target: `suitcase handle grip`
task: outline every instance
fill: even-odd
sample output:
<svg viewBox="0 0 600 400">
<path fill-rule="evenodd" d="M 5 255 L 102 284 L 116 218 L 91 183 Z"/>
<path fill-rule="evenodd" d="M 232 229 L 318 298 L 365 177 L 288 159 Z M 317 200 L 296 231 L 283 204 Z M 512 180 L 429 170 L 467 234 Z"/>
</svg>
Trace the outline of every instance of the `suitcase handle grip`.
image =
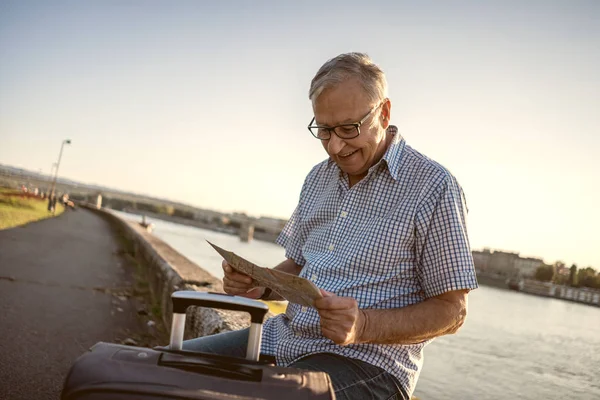
<svg viewBox="0 0 600 400">
<path fill-rule="evenodd" d="M 248 340 L 248 344 L 246 356 L 247 359 L 258 361 L 259 357 L 262 334 L 262 325 L 265 316 L 269 310 L 267 305 L 258 301 L 241 297 L 218 293 L 207 293 L 192 291 L 177 291 L 172 294 L 173 310 L 173 315 L 170 344 L 169 348 L 173 350 L 182 350 L 184 332 L 186 315 L 186 309 L 190 306 L 199 306 L 249 312 L 251 317 L 251 323 Z"/>
<path fill-rule="evenodd" d="M 200 306 L 210 308 L 215 308 L 248 312 L 251 317 L 251 322 L 262 324 L 265 316 L 269 310 L 268 306 L 262 302 L 242 297 L 219 293 L 210 293 L 191 291 L 177 291 L 172 294 L 173 309 L 173 313 L 183 314 L 189 306 Z"/>
</svg>

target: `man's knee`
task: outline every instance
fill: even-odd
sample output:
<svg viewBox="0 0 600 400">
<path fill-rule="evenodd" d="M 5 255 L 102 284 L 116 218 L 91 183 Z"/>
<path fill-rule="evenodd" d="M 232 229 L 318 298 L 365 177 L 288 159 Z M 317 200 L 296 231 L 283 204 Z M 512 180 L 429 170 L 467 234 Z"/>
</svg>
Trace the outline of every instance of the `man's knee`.
<svg viewBox="0 0 600 400">
<path fill-rule="evenodd" d="M 382 369 L 366 362 L 329 353 L 312 354 L 289 366 L 291 367 L 326 372 L 330 376 L 334 390 L 338 399 L 394 398 L 394 394 L 398 395 L 397 399 L 405 399 L 406 395 L 394 377 Z"/>
</svg>

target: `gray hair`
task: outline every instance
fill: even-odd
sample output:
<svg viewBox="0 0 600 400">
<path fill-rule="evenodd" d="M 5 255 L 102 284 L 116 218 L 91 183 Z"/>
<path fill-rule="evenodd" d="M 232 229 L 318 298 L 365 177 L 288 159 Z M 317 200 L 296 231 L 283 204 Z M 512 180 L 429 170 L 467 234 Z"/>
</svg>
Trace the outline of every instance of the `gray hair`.
<svg viewBox="0 0 600 400">
<path fill-rule="evenodd" d="M 309 98 L 314 105 L 316 100 L 324 90 L 335 86 L 351 78 L 357 78 L 368 97 L 373 103 L 387 97 L 388 90 L 386 76 L 379 66 L 375 64 L 367 54 L 354 52 L 342 54 L 327 61 L 319 70 L 311 82 L 309 93 Z"/>
</svg>

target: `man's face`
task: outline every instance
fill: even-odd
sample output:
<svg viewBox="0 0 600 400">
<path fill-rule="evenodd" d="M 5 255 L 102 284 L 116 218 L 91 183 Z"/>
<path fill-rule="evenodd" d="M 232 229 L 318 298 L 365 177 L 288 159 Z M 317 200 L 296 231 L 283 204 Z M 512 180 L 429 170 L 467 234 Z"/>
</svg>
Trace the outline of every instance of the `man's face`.
<svg viewBox="0 0 600 400">
<path fill-rule="evenodd" d="M 332 132 L 331 139 L 321 141 L 325 149 L 334 162 L 338 165 L 340 169 L 348 174 L 352 185 L 357 182 L 367 174 L 369 168 L 379 161 L 385 152 L 387 145 L 385 130 L 388 126 L 390 107 L 389 100 L 370 115 L 360 127 L 360 135 L 352 139 L 341 139 Z M 346 123 L 354 123 L 359 121 L 377 104 L 369 100 L 357 80 L 349 80 L 322 92 L 315 102 L 313 107 L 316 124 L 330 127 Z"/>
</svg>

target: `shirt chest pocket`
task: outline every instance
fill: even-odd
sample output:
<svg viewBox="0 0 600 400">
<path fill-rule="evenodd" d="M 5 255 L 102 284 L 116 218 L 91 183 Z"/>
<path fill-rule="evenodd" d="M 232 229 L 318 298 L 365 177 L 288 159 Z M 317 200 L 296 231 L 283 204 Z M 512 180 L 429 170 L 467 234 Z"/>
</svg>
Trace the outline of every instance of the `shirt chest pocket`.
<svg viewBox="0 0 600 400">
<path fill-rule="evenodd" d="M 414 230 L 411 223 L 396 219 L 382 218 L 376 218 L 367 221 L 359 231 L 354 239 L 356 252 L 350 257 L 353 265 L 366 266 L 397 267 L 400 263 L 414 259 Z"/>
</svg>

